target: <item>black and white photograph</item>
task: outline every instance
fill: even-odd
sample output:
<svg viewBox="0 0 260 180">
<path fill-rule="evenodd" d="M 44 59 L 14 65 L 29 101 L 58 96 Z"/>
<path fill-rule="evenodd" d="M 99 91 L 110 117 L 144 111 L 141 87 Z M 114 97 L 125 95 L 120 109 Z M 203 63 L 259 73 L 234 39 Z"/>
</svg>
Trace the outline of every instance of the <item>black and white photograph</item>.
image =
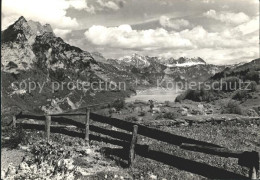
<svg viewBox="0 0 260 180">
<path fill-rule="evenodd" d="M 1 0 L 1 180 L 202 180 L 206 179 L 229 180 L 260 180 L 260 45 L 259 0 Z"/>
</svg>

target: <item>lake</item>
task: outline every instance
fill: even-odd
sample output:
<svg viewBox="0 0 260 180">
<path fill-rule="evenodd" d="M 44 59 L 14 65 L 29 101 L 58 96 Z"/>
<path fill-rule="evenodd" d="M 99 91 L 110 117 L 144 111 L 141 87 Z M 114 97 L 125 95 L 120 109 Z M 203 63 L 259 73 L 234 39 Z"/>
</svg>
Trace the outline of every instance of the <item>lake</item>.
<svg viewBox="0 0 260 180">
<path fill-rule="evenodd" d="M 142 90 L 138 90 L 136 91 L 137 95 L 134 95 L 129 98 L 126 98 L 126 102 L 132 102 L 136 100 L 146 101 L 151 100 L 153 100 L 161 103 L 167 101 L 175 101 L 175 98 L 182 92 L 170 89 L 158 88 L 150 88 L 148 89 Z"/>
</svg>

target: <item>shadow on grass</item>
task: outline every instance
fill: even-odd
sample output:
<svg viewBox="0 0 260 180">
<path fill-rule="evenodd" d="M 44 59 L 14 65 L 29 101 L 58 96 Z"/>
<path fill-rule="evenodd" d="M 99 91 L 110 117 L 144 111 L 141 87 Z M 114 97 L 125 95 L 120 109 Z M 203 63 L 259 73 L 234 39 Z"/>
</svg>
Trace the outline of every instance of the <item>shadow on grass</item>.
<svg viewBox="0 0 260 180">
<path fill-rule="evenodd" d="M 2 131 L 2 136 L 3 134 L 8 135 L 8 137 L 10 138 L 6 139 L 2 137 L 1 138 L 1 148 L 14 149 L 16 149 L 21 142 L 22 142 L 25 135 L 24 130 L 20 128 L 21 129 L 17 128 L 15 129 L 15 133 L 13 133 L 14 131 L 14 129 L 8 128 L 8 130 L 5 129 L 3 133 Z"/>
<path fill-rule="evenodd" d="M 168 165 L 186 171 L 203 176 L 207 178 L 214 179 L 248 179 L 248 178 L 226 170 L 203 163 L 198 162 L 179 157 L 173 155 L 158 151 L 154 150 L 148 150 L 148 146 L 136 144 L 136 154 L 142 157 L 151 159 Z M 125 133 L 109 130 L 94 126 L 91 127 L 92 131 L 119 139 L 115 139 L 108 137 L 99 136 L 90 134 L 90 141 L 96 141 L 103 142 L 115 145 L 122 146 L 122 148 L 102 148 L 102 152 L 108 157 L 117 161 L 119 165 L 123 167 L 127 167 L 128 154 L 129 150 L 129 142 L 128 142 L 130 135 Z M 84 133 L 77 132 L 62 128 L 53 128 L 52 126 L 51 131 L 53 133 L 59 133 L 67 135 L 74 137 L 84 138 Z M 31 129 L 44 130 L 44 126 L 36 124 L 28 126 L 24 125 L 23 124 L 23 128 L 27 129 Z"/>
<path fill-rule="evenodd" d="M 182 170 L 186 171 L 203 176 L 210 179 L 230 179 L 243 180 L 248 179 L 247 177 L 216 167 L 207 164 L 194 161 L 179 157 L 173 155 L 158 151 L 152 150 L 148 150 L 148 148 L 144 145 L 137 145 L 136 150 L 136 154 L 142 157 L 157 161 Z M 111 148 L 105 148 L 104 153 L 105 151 L 106 156 L 117 160 L 119 160 L 114 157 L 116 156 L 121 159 L 122 162 L 127 161 L 128 157 L 128 149 L 120 148 L 113 149 Z"/>
</svg>

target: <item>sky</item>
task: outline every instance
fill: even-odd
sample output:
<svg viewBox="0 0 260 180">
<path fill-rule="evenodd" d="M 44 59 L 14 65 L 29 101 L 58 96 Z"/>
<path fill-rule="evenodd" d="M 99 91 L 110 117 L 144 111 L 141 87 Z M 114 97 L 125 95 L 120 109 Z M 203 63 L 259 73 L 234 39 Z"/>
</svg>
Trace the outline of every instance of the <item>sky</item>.
<svg viewBox="0 0 260 180">
<path fill-rule="evenodd" d="M 100 52 L 106 58 L 118 58 L 136 53 L 141 55 L 156 56 L 168 58 L 191 57 L 202 57 L 207 63 L 218 64 L 230 64 L 250 61 L 259 57 L 259 0 L 2 0 L 2 30 L 6 28 L 21 16 L 23 16 L 28 20 L 38 21 L 43 24 L 47 23 L 51 25 L 56 35 L 63 38 L 66 42 L 89 52 Z"/>
</svg>

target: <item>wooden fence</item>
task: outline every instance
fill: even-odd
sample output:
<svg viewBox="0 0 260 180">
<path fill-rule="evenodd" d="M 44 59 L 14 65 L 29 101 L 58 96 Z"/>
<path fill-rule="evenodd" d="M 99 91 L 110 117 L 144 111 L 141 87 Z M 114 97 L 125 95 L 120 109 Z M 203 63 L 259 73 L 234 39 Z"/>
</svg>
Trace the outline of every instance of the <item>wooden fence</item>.
<svg viewBox="0 0 260 180">
<path fill-rule="evenodd" d="M 64 128 L 69 126 L 63 125 L 52 125 L 51 123 L 52 121 L 64 124 L 67 124 L 81 128 L 85 128 L 85 140 L 86 144 L 89 144 L 90 124 L 90 120 L 111 125 L 117 128 L 132 132 L 132 137 L 130 138 L 128 163 L 131 168 L 134 162 L 135 153 L 135 149 L 137 141 L 137 134 L 172 144 L 172 145 L 176 145 L 183 149 L 193 151 L 200 152 L 212 155 L 216 155 L 222 157 L 229 157 L 238 159 L 238 164 L 249 168 L 249 179 L 257 179 L 257 173 L 259 169 L 259 153 L 254 151 L 251 152 L 247 151 L 232 151 L 228 149 L 214 144 L 201 141 L 181 136 L 176 135 L 163 131 L 157 129 L 151 128 L 135 123 L 129 122 L 115 118 L 111 118 L 103 116 L 90 112 L 90 108 L 86 108 L 86 113 L 75 113 L 51 114 L 43 116 L 31 115 L 26 115 L 21 113 L 13 117 L 13 126 L 16 128 L 17 124 L 24 125 L 38 126 L 42 126 L 37 124 L 19 123 L 16 121 L 19 119 L 33 119 L 45 121 L 46 142 L 50 140 L 50 132 L 51 128 Z M 66 116 L 84 116 L 84 123 L 74 121 L 70 119 L 64 118 Z"/>
</svg>

